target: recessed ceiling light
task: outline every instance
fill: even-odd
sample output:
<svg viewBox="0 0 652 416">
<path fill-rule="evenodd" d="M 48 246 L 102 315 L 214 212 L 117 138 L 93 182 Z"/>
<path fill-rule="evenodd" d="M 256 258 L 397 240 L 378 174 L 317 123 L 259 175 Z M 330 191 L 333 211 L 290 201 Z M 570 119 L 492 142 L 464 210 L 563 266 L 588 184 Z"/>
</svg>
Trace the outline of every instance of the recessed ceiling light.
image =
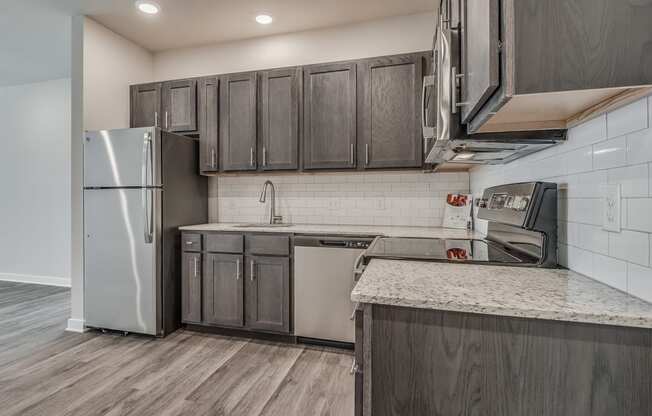
<svg viewBox="0 0 652 416">
<path fill-rule="evenodd" d="M 141 12 L 152 15 L 155 14 L 159 13 L 160 9 L 160 6 L 156 3 L 151 1 L 139 0 L 140 1 L 136 1 L 136 6 Z"/>
<path fill-rule="evenodd" d="M 261 14 L 257 16 L 256 16 L 255 20 L 260 24 L 266 25 L 272 23 L 273 19 L 270 15 L 265 14 Z"/>
</svg>

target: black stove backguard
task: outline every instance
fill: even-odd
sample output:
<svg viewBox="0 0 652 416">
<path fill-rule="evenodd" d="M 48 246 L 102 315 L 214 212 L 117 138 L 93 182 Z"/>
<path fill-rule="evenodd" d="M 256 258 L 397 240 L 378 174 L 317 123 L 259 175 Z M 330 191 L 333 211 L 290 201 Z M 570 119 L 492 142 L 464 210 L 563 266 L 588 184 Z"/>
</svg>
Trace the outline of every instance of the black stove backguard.
<svg viewBox="0 0 652 416">
<path fill-rule="evenodd" d="M 513 250 L 535 258 L 536 265 L 540 267 L 556 267 L 558 262 L 557 255 L 557 201 L 558 197 L 557 184 L 542 182 L 527 182 L 499 186 L 488 188 L 484 191 L 483 196 L 478 202 L 478 218 L 488 220 L 487 240 L 494 242 Z"/>
</svg>

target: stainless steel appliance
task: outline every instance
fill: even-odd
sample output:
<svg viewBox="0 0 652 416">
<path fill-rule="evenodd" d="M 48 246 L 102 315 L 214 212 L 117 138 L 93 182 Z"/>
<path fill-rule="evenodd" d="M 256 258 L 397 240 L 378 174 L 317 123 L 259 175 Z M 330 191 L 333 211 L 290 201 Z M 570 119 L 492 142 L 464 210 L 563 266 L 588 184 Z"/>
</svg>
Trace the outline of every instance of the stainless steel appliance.
<svg viewBox="0 0 652 416">
<path fill-rule="evenodd" d="M 374 239 L 370 237 L 312 236 L 295 236 L 294 249 L 294 333 L 299 338 L 346 343 L 354 343 L 355 328 L 351 316 L 353 305 L 349 298 L 354 285 L 351 271 L 356 260 Z"/>
<path fill-rule="evenodd" d="M 464 75 L 460 69 L 464 63 L 461 54 L 461 44 L 464 40 L 460 33 L 464 11 L 459 0 L 440 0 L 439 13 L 434 42 L 434 81 L 431 76 L 424 78 L 424 86 L 433 84 L 436 91 L 436 115 L 430 130 L 424 128 L 424 139 L 434 135 L 434 143 L 426 158 L 426 162 L 436 165 L 445 163 L 482 164 L 503 164 L 554 145 L 559 142 L 566 140 L 566 130 L 554 129 L 531 131 L 497 132 L 467 134 L 467 125 L 462 123 L 459 110 L 467 104 L 460 101 L 460 80 Z"/>
<path fill-rule="evenodd" d="M 553 183 L 529 182 L 487 188 L 479 202 L 478 218 L 489 221 L 486 239 L 439 239 L 417 238 L 377 238 L 364 254 L 361 263 L 365 264 L 374 258 L 409 259 L 430 261 L 454 262 L 539 267 L 557 267 L 557 185 Z M 354 265 L 354 274 L 360 274 L 360 265 Z"/>
<path fill-rule="evenodd" d="M 195 140 L 153 128 L 92 131 L 85 134 L 84 145 L 84 284 L 85 324 L 91 327 L 162 336 L 178 328 L 180 321 L 180 294 L 179 225 L 207 222 L 207 181 L 198 175 L 198 145 Z"/>
</svg>

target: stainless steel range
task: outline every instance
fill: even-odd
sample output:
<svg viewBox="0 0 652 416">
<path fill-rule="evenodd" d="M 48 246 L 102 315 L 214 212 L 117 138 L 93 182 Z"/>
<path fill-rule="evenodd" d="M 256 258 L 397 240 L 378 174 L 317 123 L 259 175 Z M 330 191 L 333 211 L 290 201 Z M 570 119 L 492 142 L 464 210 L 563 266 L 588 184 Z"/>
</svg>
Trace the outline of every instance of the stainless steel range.
<svg viewBox="0 0 652 416">
<path fill-rule="evenodd" d="M 535 182 L 527 182 L 487 188 L 478 203 L 478 218 L 488 221 L 487 235 L 485 239 L 440 239 L 418 238 L 396 238 L 380 237 L 375 240 L 360 259 L 361 267 L 356 267 L 356 275 L 360 276 L 363 265 L 374 258 L 473 263 L 539 267 L 557 267 L 557 185 L 553 183 Z"/>
</svg>

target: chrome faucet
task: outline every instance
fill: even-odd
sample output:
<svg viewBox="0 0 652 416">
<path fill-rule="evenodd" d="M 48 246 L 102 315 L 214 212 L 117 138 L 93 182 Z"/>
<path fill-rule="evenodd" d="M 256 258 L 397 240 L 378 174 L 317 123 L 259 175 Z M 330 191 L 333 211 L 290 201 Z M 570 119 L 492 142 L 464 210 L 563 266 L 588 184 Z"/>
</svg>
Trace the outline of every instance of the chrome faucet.
<svg viewBox="0 0 652 416">
<path fill-rule="evenodd" d="M 271 188 L 270 214 L 269 224 L 278 224 L 282 223 L 282 216 L 278 216 L 276 215 L 275 187 L 273 183 L 268 179 L 264 184 L 260 195 L 259 202 L 264 204 L 266 200 L 267 189 L 269 185 Z"/>
</svg>

